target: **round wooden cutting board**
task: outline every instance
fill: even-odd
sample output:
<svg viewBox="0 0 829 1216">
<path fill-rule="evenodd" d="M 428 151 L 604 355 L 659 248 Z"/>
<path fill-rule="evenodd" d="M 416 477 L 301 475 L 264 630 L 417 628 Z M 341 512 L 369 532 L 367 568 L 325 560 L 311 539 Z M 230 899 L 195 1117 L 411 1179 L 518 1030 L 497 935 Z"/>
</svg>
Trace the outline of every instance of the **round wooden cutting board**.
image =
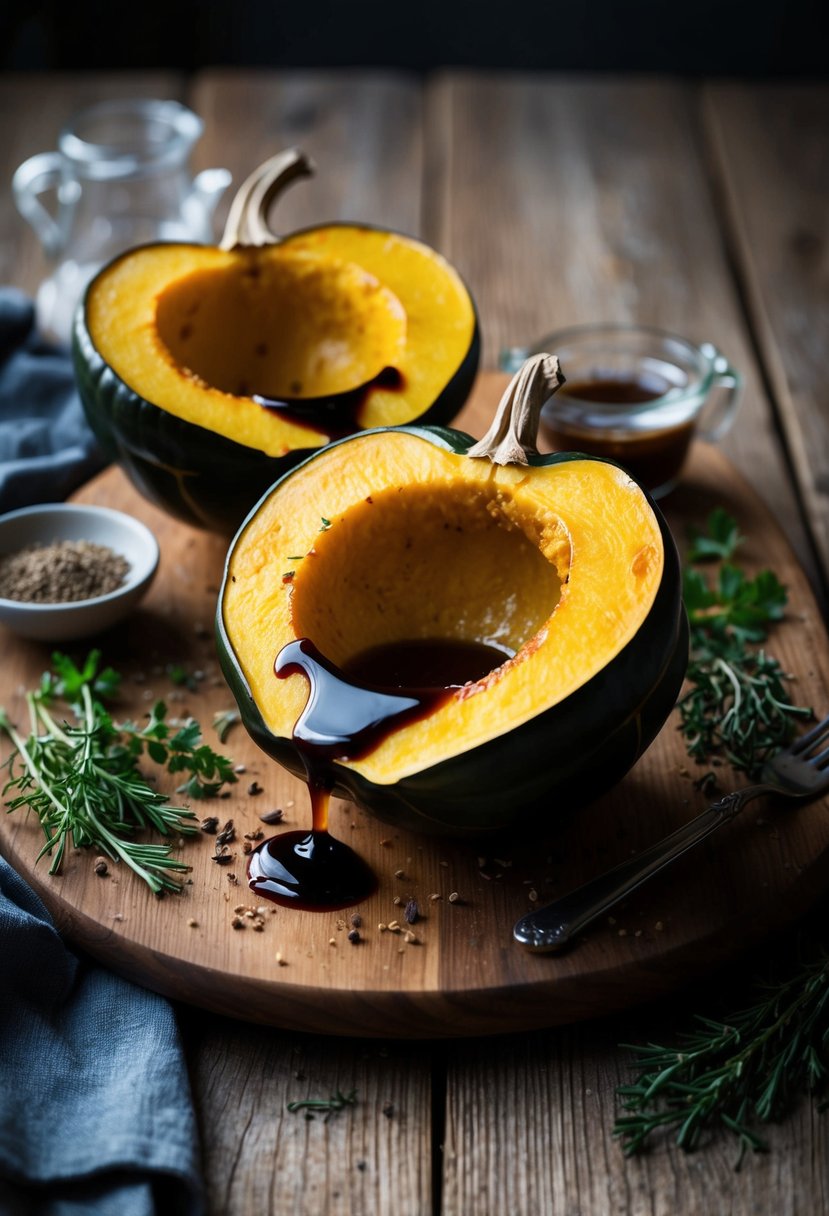
<svg viewBox="0 0 829 1216">
<path fill-rule="evenodd" d="M 23 811 L 0 816 L 0 851 L 35 887 L 67 937 L 113 969 L 171 997 L 244 1019 L 326 1034 L 421 1037 L 495 1033 L 566 1023 L 651 998 L 678 987 L 799 915 L 823 892 L 829 872 L 829 801 L 802 806 L 759 803 L 641 891 L 560 957 L 531 955 L 512 943 L 512 925 L 519 916 L 636 852 L 705 808 L 673 717 L 636 768 L 613 792 L 559 827 L 552 806 L 549 836 L 495 849 L 407 835 L 340 801 L 332 807 L 332 832 L 351 843 L 380 879 L 377 893 L 356 909 L 335 913 L 302 912 L 270 905 L 258 930 L 244 912 L 258 903 L 246 887 L 243 836 L 263 827 L 259 814 L 281 807 L 288 830 L 311 825 L 305 788 L 263 755 L 237 725 L 223 748 L 243 770 L 229 797 L 196 804 L 198 813 L 233 820 L 237 835 L 229 867 L 212 862 L 213 838 L 200 833 L 178 851 L 193 869 L 183 894 L 158 900 L 123 866 L 98 877 L 90 853 L 69 852 L 61 876 L 49 876 L 47 859 L 34 863 L 43 838 L 37 820 Z M 148 522 L 160 541 L 163 562 L 152 592 L 129 623 L 91 641 L 125 678 L 115 717 L 139 719 L 157 697 L 166 700 L 174 717 L 196 716 L 210 745 L 219 746 L 212 725 L 214 713 L 233 707 L 216 660 L 211 628 L 226 544 L 177 523 L 144 502 L 115 468 L 87 485 L 76 499 L 119 507 Z M 761 502 L 716 450 L 698 445 L 682 488 L 670 499 L 668 514 L 678 538 L 689 521 L 701 524 L 716 504 L 733 513 L 747 539 L 739 558 L 748 568 L 771 567 L 790 589 L 788 619 L 775 629 L 769 648 L 793 675 L 793 697 L 822 713 L 829 709 L 829 650 L 815 601 L 784 537 Z M 24 723 L 23 695 L 49 664 L 50 648 L 0 631 L 0 695 L 12 718 Z M 475 434 L 484 433 L 505 378 L 484 375 L 457 425 Z M 412 942 L 386 925 L 403 921 L 404 904 L 413 897 L 420 911 Z M 170 681 L 171 664 L 190 672 L 193 691 Z M 352 912 L 361 916 L 360 942 L 348 941 Z"/>
</svg>

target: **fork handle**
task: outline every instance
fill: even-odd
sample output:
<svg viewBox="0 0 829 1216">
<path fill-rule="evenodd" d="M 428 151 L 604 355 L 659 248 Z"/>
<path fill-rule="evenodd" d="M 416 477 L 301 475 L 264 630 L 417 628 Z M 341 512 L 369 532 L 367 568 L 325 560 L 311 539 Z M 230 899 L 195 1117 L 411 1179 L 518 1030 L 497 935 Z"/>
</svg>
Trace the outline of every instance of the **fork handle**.
<svg viewBox="0 0 829 1216">
<path fill-rule="evenodd" d="M 642 852 L 543 908 L 530 912 L 517 922 L 513 931 L 514 939 L 532 951 L 549 952 L 564 949 L 579 932 L 658 872 L 701 842 L 723 824 L 734 818 L 749 801 L 772 790 L 768 785 L 754 785 L 728 794 L 696 817 Z"/>
</svg>

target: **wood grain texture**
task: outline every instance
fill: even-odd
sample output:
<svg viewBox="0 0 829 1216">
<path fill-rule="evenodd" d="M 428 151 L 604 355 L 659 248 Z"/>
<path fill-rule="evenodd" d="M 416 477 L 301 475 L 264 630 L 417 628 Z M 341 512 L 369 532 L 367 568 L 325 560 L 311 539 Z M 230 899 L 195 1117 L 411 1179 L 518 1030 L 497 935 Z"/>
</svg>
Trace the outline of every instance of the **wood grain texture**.
<svg viewBox="0 0 829 1216">
<path fill-rule="evenodd" d="M 181 98 L 184 78 L 172 71 L 135 73 L 67 73 L 59 76 L 32 74 L 6 74 L 0 81 L 0 112 L 4 117 L 2 138 L 0 142 L 0 176 L 7 186 L 0 194 L 0 283 L 13 284 L 32 295 L 50 269 L 35 233 L 17 211 L 10 187 L 11 178 L 18 165 L 36 153 L 55 150 L 59 133 L 66 122 L 78 110 L 105 100 L 129 97 Z M 54 203 L 44 196 L 44 205 L 51 207 Z"/>
<path fill-rule="evenodd" d="M 420 86 L 410 77 L 379 72 L 264 72 L 212 71 L 201 74 L 191 93 L 191 103 L 206 121 L 207 131 L 198 151 L 199 163 L 222 163 L 233 172 L 235 188 L 259 164 L 285 147 L 298 146 L 312 157 L 317 168 L 313 179 L 297 183 L 273 209 L 271 223 L 276 232 L 287 232 L 321 222 L 346 219 L 375 224 L 418 235 L 421 227 L 422 122 Z M 218 218 L 226 213 L 230 201 L 226 199 Z"/>
<path fill-rule="evenodd" d="M 381 1044 L 359 1040 L 331 1042 L 299 1035 L 280 1035 L 215 1017 L 206 1019 L 206 1030 L 199 1025 L 202 1015 L 185 1014 L 183 1027 L 192 1060 L 192 1083 L 200 1120 L 209 1211 L 213 1215 L 293 1216 L 297 1213 L 324 1213 L 328 1216 L 362 1216 L 367 1213 L 419 1216 L 430 1211 L 432 1182 L 431 1058 L 429 1045 Z M 330 1116 L 287 1111 L 287 1102 L 329 1097 L 339 1091 L 345 1095 L 356 1090 L 356 1105 Z"/>
<path fill-rule="evenodd" d="M 501 349 L 534 341 L 564 326 L 601 321 L 653 324 L 696 341 L 714 341 L 745 374 L 745 390 L 739 419 L 723 448 L 740 468 L 749 470 L 817 586 L 819 579 L 777 444 L 775 427 L 729 266 L 698 135 L 697 95 L 689 86 L 669 81 L 473 73 L 446 75 L 429 84 L 426 133 L 427 209 L 423 236 L 452 260 L 468 281 L 481 315 L 485 367 L 495 368 Z"/>
<path fill-rule="evenodd" d="M 829 193 L 829 159 L 826 154 L 826 133 L 829 126 L 829 94 L 819 86 L 709 85 L 705 92 L 704 114 L 730 223 L 730 237 L 762 363 L 771 387 L 802 499 L 816 539 L 824 569 L 829 568 L 829 430 L 826 423 L 826 351 L 829 344 L 829 288 L 826 271 L 829 241 L 825 204 Z"/>
<path fill-rule="evenodd" d="M 33 863 L 40 841 L 38 825 L 19 814 L 0 821 L 0 847 L 37 888 L 68 935 L 114 968 L 168 995 L 232 1016 L 326 1034 L 426 1037 L 486 1033 L 568 1022 L 656 996 L 702 973 L 809 905 L 829 875 L 829 819 L 825 802 L 769 814 L 747 814 L 628 902 L 614 920 L 589 934 L 580 948 L 557 959 L 529 954 L 511 944 L 510 926 L 537 901 L 552 899 L 668 832 L 704 806 L 673 722 L 618 788 L 543 839 L 508 843 L 482 868 L 479 847 L 413 836 L 373 820 L 347 803 L 335 802 L 331 829 L 354 846 L 378 874 L 379 891 L 361 905 L 363 942 L 347 942 L 348 913 L 313 913 L 269 907 L 263 932 L 231 927 L 234 909 L 258 904 L 246 890 L 242 834 L 260 828 L 259 811 L 281 805 L 290 827 L 309 825 L 305 787 L 260 754 L 239 727 L 228 746 L 245 770 L 229 798 L 203 810 L 234 820 L 238 837 L 230 867 L 214 864 L 210 837 L 202 836 L 181 851 L 194 870 L 183 898 L 153 901 L 139 882 L 116 868 L 102 882 L 85 855 L 72 855 L 58 880 Z M 224 544 L 216 538 L 188 529 L 148 507 L 113 469 L 85 487 L 78 499 L 121 506 L 148 522 L 161 540 L 162 570 L 143 608 L 123 629 L 100 641 L 108 661 L 127 674 L 121 714 L 139 718 L 157 694 L 173 698 L 176 715 L 195 714 L 205 726 L 229 701 L 205 628 L 212 618 Z M 797 674 L 797 698 L 816 707 L 829 705 L 829 652 L 808 587 L 781 534 L 756 498 L 717 453 L 702 446 L 671 511 L 678 521 L 703 520 L 714 501 L 733 511 L 748 538 L 745 561 L 772 564 L 790 588 L 792 623 L 778 631 L 774 646 L 785 668 Z M 49 650 L 4 636 L 3 689 L 13 715 L 21 716 L 19 689 L 37 682 Z M 492 412 L 505 378 L 486 375 L 459 423 L 479 435 Z M 402 906 L 412 896 L 422 911 L 415 944 L 377 926 L 402 919 Z M 201 674 L 193 692 L 171 688 L 166 668 L 175 662 Z"/>
<path fill-rule="evenodd" d="M 656 1138 L 649 1152 L 627 1160 L 611 1133 L 617 1113 L 615 1089 L 631 1079 L 628 1054 L 618 1045 L 625 1042 L 663 1041 L 668 1025 L 671 1043 L 678 1028 L 688 1024 L 688 997 L 654 1012 L 541 1034 L 459 1044 L 449 1064 L 442 1216 L 489 1216 L 491 1212 L 592 1214 L 623 1213 L 627 1216 L 749 1216 L 794 1216 L 825 1211 L 829 1186 L 829 1131 L 809 1100 L 800 1101 L 783 1125 L 764 1128 L 771 1152 L 748 1157 L 739 1173 L 734 1168 L 739 1149 L 733 1140 L 712 1136 L 699 1152 L 686 1155 L 667 1138 Z M 714 993 L 693 994 L 693 1008 L 711 1012 Z M 732 990 L 731 1000 L 743 1000 L 745 989 L 738 995 Z M 743 984 L 750 982 L 750 973 L 743 972 Z"/>
</svg>

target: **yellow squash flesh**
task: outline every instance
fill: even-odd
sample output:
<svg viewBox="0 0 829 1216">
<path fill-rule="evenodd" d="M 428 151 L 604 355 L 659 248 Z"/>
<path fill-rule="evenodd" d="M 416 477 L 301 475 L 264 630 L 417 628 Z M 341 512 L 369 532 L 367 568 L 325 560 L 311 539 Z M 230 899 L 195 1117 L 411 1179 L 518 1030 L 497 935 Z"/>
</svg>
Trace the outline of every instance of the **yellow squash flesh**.
<svg viewBox="0 0 829 1216">
<path fill-rule="evenodd" d="M 309 430 L 251 400 L 252 394 L 291 401 L 334 397 L 368 384 L 388 367 L 400 374 L 399 390 L 374 385 L 366 391 L 355 416 L 358 427 L 402 424 L 425 413 L 469 352 L 476 326 L 473 304 L 459 276 L 439 254 L 411 238 L 355 225 L 333 225 L 294 235 L 277 244 L 233 250 L 182 244 L 143 246 L 116 260 L 97 277 L 86 299 L 86 322 L 94 349 L 130 389 L 177 418 L 275 458 L 294 448 L 313 447 L 329 438 L 322 430 L 309 441 Z"/>
<path fill-rule="evenodd" d="M 641 489 L 618 467 L 595 460 L 569 459 L 543 467 L 497 466 L 446 448 L 410 430 L 374 432 L 328 448 L 281 481 L 250 517 L 231 550 L 221 610 L 230 645 L 266 727 L 275 736 L 288 739 L 308 697 L 308 682 L 300 674 L 277 680 L 272 665 L 281 648 L 296 637 L 308 637 L 336 665 L 378 643 L 425 638 L 456 638 L 500 644 L 517 653 L 483 680 L 466 686 L 424 719 L 395 729 L 365 758 L 339 762 L 378 786 L 391 784 L 507 733 L 569 696 L 604 668 L 637 633 L 652 608 L 663 575 L 664 549 L 659 522 Z"/>
</svg>

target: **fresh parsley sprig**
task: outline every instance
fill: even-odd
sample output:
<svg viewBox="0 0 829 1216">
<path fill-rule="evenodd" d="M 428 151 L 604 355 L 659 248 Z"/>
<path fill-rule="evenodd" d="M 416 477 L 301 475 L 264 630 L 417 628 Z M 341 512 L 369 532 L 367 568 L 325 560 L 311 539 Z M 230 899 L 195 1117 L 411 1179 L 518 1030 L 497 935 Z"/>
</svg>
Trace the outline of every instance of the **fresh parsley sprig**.
<svg viewBox="0 0 829 1216">
<path fill-rule="evenodd" d="M 5 710 L 0 709 L 0 730 L 10 738 L 14 748 L 6 763 L 10 774 L 3 795 L 18 791 L 6 804 L 10 813 L 26 805 L 38 815 L 46 840 L 37 858 L 51 853 L 50 874 L 59 872 L 67 846 L 94 849 L 134 870 L 156 894 L 181 889 L 180 875 L 191 867 L 171 856 L 171 845 L 136 841 L 134 835 L 150 828 L 165 836 L 194 834 L 198 829 L 194 811 L 169 805 L 168 796 L 154 789 L 142 775 L 137 764 L 144 755 L 170 772 L 188 774 L 180 789 L 193 799 L 213 795 L 225 784 L 237 780 L 230 761 L 203 744 L 198 723 L 190 720 L 177 729 L 167 723 L 164 702 L 155 703 L 145 726 L 115 722 L 101 699 L 116 695 L 121 678 L 110 668 L 99 670 L 100 652 L 93 651 L 80 668 L 64 654 L 53 655 L 53 670 L 45 674 L 38 689 L 26 694 L 30 723 L 27 738 L 12 724 Z M 54 708 L 63 701 L 75 720 L 60 722 Z"/>
</svg>

